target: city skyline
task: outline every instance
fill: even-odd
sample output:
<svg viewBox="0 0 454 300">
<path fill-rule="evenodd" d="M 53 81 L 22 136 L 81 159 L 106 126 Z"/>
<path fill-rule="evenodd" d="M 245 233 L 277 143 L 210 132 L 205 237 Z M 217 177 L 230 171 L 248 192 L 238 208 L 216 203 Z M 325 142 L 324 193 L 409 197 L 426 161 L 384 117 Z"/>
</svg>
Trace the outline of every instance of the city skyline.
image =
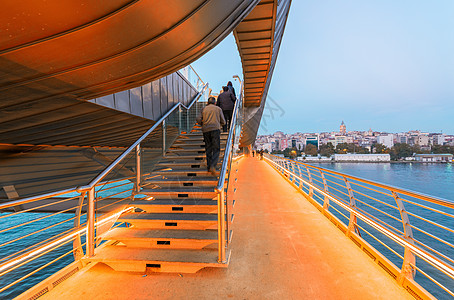
<svg viewBox="0 0 454 300">
<path fill-rule="evenodd" d="M 347 134 L 349 132 L 366 132 L 370 130 L 372 130 L 372 132 L 381 133 L 393 133 L 393 134 L 409 132 L 418 132 L 432 134 L 442 134 L 447 135 L 449 136 L 454 135 L 454 133 L 446 132 L 442 130 L 440 131 L 431 131 L 418 128 L 419 129 L 409 129 L 400 131 L 396 131 L 390 132 L 392 131 L 377 130 L 371 127 L 362 129 L 350 129 L 347 122 L 345 120 L 341 120 L 341 121 L 337 127 L 332 130 L 320 131 L 306 131 L 298 130 L 290 132 L 287 132 L 279 129 L 272 132 L 260 134 L 258 135 L 262 136 L 267 135 L 271 135 L 277 132 L 282 132 L 286 134 L 290 134 L 305 133 L 309 134 L 312 133 L 325 133 L 340 132 L 340 128 L 339 127 L 343 124 L 345 124 Z"/>
<path fill-rule="evenodd" d="M 367 130 L 347 130 L 347 124 L 342 120 L 337 130 L 333 130 L 322 132 L 301 132 L 285 133 L 282 131 L 277 131 L 271 134 L 262 135 L 258 135 L 255 144 L 255 148 L 271 151 L 283 151 L 290 148 L 306 151 L 306 147 L 310 144 L 316 147 L 310 151 L 316 151 L 321 149 L 321 147 L 328 148 L 332 147 L 338 151 L 345 152 L 359 150 L 360 152 L 375 153 L 378 146 L 381 151 L 389 151 L 396 145 L 401 145 L 406 144 L 403 148 L 407 150 L 412 146 L 414 151 L 430 152 L 435 151 L 439 153 L 441 151 L 454 153 L 454 135 L 451 135 L 438 132 L 426 132 L 418 130 L 413 130 L 401 132 L 386 132 L 376 131 L 371 128 Z"/>
</svg>

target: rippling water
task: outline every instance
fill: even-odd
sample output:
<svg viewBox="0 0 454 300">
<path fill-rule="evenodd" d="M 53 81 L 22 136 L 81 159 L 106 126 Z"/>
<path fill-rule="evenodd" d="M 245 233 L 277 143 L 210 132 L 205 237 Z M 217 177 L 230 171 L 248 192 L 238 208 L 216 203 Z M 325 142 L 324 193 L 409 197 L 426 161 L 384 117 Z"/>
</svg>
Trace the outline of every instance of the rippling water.
<svg viewBox="0 0 454 300">
<path fill-rule="evenodd" d="M 408 189 L 426 194 L 443 198 L 454 201 L 454 166 L 451 164 L 432 164 L 410 163 L 320 163 L 318 164 L 312 164 L 320 167 L 379 182 L 402 188 Z"/>
</svg>

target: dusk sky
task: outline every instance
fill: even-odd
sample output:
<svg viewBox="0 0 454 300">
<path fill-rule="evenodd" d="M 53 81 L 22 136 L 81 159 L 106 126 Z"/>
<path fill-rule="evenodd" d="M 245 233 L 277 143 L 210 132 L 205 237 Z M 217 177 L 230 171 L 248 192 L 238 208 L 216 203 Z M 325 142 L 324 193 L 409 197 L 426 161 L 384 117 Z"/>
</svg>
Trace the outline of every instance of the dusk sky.
<svg viewBox="0 0 454 300">
<path fill-rule="evenodd" d="M 267 118 L 262 124 L 258 134 L 268 134 L 280 130 L 287 133 L 300 132 L 317 132 L 338 130 L 342 119 L 347 124 L 347 130 L 367 130 L 371 128 L 377 131 L 399 132 L 418 129 L 424 131 L 454 134 L 454 0 L 427 1 L 423 0 L 343 1 L 339 0 L 311 1 L 294 0 L 291 6 L 289 17 L 269 92 L 270 96 L 280 105 L 285 113 L 282 117 Z M 242 75 L 241 63 L 234 39 L 232 35 L 192 65 L 209 84 L 217 92 L 235 74 Z"/>
</svg>

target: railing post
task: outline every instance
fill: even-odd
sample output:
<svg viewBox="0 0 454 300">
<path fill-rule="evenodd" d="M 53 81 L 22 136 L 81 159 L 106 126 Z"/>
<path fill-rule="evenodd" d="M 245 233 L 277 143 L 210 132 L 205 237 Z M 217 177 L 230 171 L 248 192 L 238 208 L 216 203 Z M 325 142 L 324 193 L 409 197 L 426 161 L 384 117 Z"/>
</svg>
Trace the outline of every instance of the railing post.
<svg viewBox="0 0 454 300">
<path fill-rule="evenodd" d="M 220 192 L 218 189 L 217 194 L 218 216 L 218 262 L 221 263 L 226 263 L 226 241 L 225 222 L 226 224 L 224 196 L 225 195 L 224 188 L 225 187 L 223 187 Z"/>
<path fill-rule="evenodd" d="M 86 235 L 87 251 L 87 256 L 90 257 L 94 256 L 95 234 L 95 186 L 88 191 L 88 202 L 87 223 L 87 231 Z"/>
<path fill-rule="evenodd" d="M 324 173 L 320 171 L 320 172 L 324 187 L 324 190 L 327 194 L 328 192 L 328 187 Z M 326 210 L 330 209 L 329 208 L 329 196 L 328 198 L 325 194 L 324 199 L 323 208 Z"/>
<path fill-rule="evenodd" d="M 165 157 L 166 149 L 166 120 L 163 120 L 162 125 L 162 143 L 163 141 L 162 148 L 162 153 L 163 157 Z"/>
<path fill-rule="evenodd" d="M 191 128 L 190 127 L 190 112 L 188 109 L 186 112 L 186 120 L 187 132 L 189 133 Z M 197 105 L 197 103 L 193 104 L 196 105 Z"/>
<path fill-rule="evenodd" d="M 79 228 L 80 226 L 80 218 L 85 197 L 86 193 L 85 191 L 81 191 L 80 196 L 78 198 L 78 206 L 75 212 L 74 227 L 75 228 Z M 84 254 L 83 251 L 81 240 L 81 234 L 78 234 L 76 238 L 74 239 L 73 244 L 73 255 L 75 260 L 82 258 Z"/>
<path fill-rule="evenodd" d="M 197 119 L 198 115 L 198 107 L 197 103 L 198 105 L 197 101 L 194 105 L 195 107 L 194 106 L 195 114 L 195 119 Z"/>
<path fill-rule="evenodd" d="M 348 229 L 347 231 L 347 235 L 351 232 L 353 231 L 360 235 L 359 228 L 358 230 L 357 223 L 357 219 L 356 215 L 352 212 L 350 214 Z M 349 206 L 353 209 L 356 207 L 356 203 L 353 192 L 349 183 L 346 177 L 343 177 L 348 193 L 350 202 Z"/>
<path fill-rule="evenodd" d="M 140 191 L 141 179 L 141 148 L 139 143 L 136 147 L 136 192 L 138 192 Z"/>
<path fill-rule="evenodd" d="M 292 171 L 295 175 L 296 172 L 295 171 L 296 167 L 295 169 L 296 163 L 292 162 Z M 294 184 L 296 180 L 296 176 L 294 175 L 292 175 L 293 179 L 292 177 L 292 181 Z"/>
<path fill-rule="evenodd" d="M 180 136 L 182 129 L 181 131 L 182 122 L 181 117 L 182 119 L 182 110 L 181 106 L 179 106 L 178 117 L 179 115 L 178 122 L 178 128 L 179 134 Z"/>
<path fill-rule="evenodd" d="M 300 166 L 301 165 L 297 165 L 298 171 L 298 175 L 302 178 L 303 178 L 302 173 Z M 304 185 L 303 181 L 301 180 L 300 179 L 299 188 L 302 189 L 303 189 Z"/>
<path fill-rule="evenodd" d="M 312 185 L 313 183 L 312 178 L 309 168 L 306 167 L 307 172 L 309 181 Z M 309 188 L 309 197 L 312 198 L 313 196 L 313 188 L 311 185 Z"/>
<path fill-rule="evenodd" d="M 402 266 L 400 275 L 398 276 L 397 281 L 401 284 L 403 284 L 405 278 L 414 279 L 416 271 L 412 265 L 415 265 L 416 262 L 414 253 L 406 246 L 405 247 L 404 254 L 404 258 Z M 404 232 L 405 238 L 407 242 L 414 245 L 412 229 L 411 227 L 409 218 L 403 203 L 401 199 L 396 192 L 392 191 L 393 196 L 399 209 L 402 221 Z"/>
</svg>

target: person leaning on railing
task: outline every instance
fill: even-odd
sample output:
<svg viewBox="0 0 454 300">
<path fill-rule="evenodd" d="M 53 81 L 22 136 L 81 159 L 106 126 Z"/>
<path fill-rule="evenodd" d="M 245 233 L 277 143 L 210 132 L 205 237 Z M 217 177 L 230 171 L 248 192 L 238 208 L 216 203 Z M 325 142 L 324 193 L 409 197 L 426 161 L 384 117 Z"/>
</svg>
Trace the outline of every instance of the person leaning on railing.
<svg viewBox="0 0 454 300">
<path fill-rule="evenodd" d="M 218 175 L 216 174 L 216 166 L 218 162 L 219 158 L 220 150 L 220 132 L 221 126 L 225 125 L 226 123 L 223 113 L 221 108 L 215 105 L 216 100 L 213 96 L 208 99 L 208 105 L 203 109 L 201 113 L 197 118 L 197 123 L 201 125 L 204 138 L 208 171 L 214 176 Z"/>
</svg>

